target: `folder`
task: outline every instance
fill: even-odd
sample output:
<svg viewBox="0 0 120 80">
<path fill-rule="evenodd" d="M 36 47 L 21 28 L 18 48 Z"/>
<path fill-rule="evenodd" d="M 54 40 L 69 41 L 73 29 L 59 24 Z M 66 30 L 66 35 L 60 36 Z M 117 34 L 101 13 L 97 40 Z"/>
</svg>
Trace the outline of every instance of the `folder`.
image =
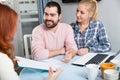
<svg viewBox="0 0 120 80">
<path fill-rule="evenodd" d="M 56 69 L 61 67 L 61 66 L 65 64 L 66 63 L 64 63 L 59 60 L 53 59 L 49 59 L 37 61 L 29 59 L 23 57 L 17 56 L 14 57 L 18 59 L 17 63 L 19 67 L 28 68 L 38 69 L 45 70 L 49 70 L 49 66 L 50 67 L 54 70 L 52 71 L 56 71 Z"/>
</svg>

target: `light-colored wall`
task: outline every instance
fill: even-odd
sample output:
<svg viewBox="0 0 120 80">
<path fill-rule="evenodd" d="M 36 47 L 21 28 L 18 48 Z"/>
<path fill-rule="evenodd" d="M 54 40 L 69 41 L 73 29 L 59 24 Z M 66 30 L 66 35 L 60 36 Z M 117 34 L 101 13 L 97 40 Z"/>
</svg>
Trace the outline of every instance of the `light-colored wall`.
<svg viewBox="0 0 120 80">
<path fill-rule="evenodd" d="M 108 35 L 110 39 L 112 47 L 112 51 L 118 51 L 116 50 L 120 49 L 120 34 L 119 36 L 120 32 L 119 29 L 120 31 L 120 0 L 102 0 L 99 4 L 99 19 L 102 20 L 102 21 L 105 26 L 107 30 Z"/>
<path fill-rule="evenodd" d="M 98 13 L 99 13 L 98 19 L 101 20 L 106 28 L 108 34 L 112 47 L 112 51 L 115 52 L 119 50 L 120 48 L 120 30 L 119 32 L 120 28 L 120 0 L 103 0 L 99 2 L 98 3 L 98 8 L 99 6 L 98 11 L 99 9 Z M 62 0 L 52 0 L 57 2 L 61 5 L 62 9 L 62 13 L 63 15 L 62 20 L 67 23 L 76 22 L 74 21 L 76 20 L 75 13 L 77 6 L 78 3 L 62 3 Z"/>
</svg>

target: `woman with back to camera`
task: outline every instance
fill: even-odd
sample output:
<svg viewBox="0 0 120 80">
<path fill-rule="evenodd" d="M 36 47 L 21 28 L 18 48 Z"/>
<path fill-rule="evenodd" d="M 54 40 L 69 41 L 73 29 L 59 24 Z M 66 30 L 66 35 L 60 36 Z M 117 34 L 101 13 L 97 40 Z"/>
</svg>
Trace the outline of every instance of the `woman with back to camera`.
<svg viewBox="0 0 120 80">
<path fill-rule="evenodd" d="M 16 30 L 16 25 L 18 16 L 16 12 L 12 9 L 6 5 L 1 3 L 0 4 L 0 80 L 20 80 L 16 72 L 15 73 L 14 64 L 14 48 L 12 43 L 10 42 L 13 40 L 14 34 Z M 61 72 L 60 68 L 59 71 L 58 69 L 56 73 L 53 73 L 51 69 L 49 71 L 49 75 L 47 79 L 45 80 L 55 80 L 57 77 Z"/>
<path fill-rule="evenodd" d="M 110 42 L 109 42 L 107 34 L 104 26 L 101 21 L 95 19 L 97 18 L 97 13 L 98 5 L 96 0 L 81 0 L 78 5 L 76 12 L 76 19 L 77 19 L 75 23 L 72 23 L 71 25 L 74 31 L 74 36 L 78 49 L 78 55 L 83 55 L 89 53 L 87 52 L 100 53 L 109 52 L 111 49 Z"/>
</svg>

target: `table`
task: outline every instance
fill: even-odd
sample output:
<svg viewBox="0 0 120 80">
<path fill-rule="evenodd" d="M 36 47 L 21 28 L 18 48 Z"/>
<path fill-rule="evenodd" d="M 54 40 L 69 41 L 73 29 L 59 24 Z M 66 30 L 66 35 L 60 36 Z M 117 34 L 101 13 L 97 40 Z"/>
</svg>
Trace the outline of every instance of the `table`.
<svg viewBox="0 0 120 80">
<path fill-rule="evenodd" d="M 63 71 L 57 79 L 58 80 L 88 80 L 87 77 L 87 72 L 85 67 L 75 66 L 77 65 L 72 65 L 72 62 L 77 59 L 79 58 L 79 56 L 75 56 L 69 63 L 66 63 L 66 65 L 62 66 Z M 20 76 L 20 80 L 44 80 L 48 75 L 48 71 L 41 70 L 28 68 L 24 68 L 20 73 L 19 78 Z M 99 70 L 98 76 L 96 80 L 102 80 L 100 76 L 101 76 L 101 72 Z M 63 55 L 58 56 L 54 57 L 54 59 L 61 59 L 65 56 Z"/>
</svg>

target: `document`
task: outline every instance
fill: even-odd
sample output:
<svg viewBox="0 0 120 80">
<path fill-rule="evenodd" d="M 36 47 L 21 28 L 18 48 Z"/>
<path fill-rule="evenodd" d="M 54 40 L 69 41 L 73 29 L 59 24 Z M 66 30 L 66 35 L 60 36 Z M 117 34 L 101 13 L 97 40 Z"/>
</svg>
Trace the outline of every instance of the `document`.
<svg viewBox="0 0 120 80">
<path fill-rule="evenodd" d="M 17 61 L 19 67 L 22 67 L 31 68 L 45 70 L 49 70 L 49 67 L 52 67 L 53 71 L 57 71 L 55 70 L 59 68 L 61 67 L 63 67 L 61 66 L 65 64 L 65 63 L 60 61 L 60 60 L 53 59 L 49 59 L 37 61 L 29 59 L 22 57 L 16 56 L 16 58 L 20 61 Z"/>
</svg>

